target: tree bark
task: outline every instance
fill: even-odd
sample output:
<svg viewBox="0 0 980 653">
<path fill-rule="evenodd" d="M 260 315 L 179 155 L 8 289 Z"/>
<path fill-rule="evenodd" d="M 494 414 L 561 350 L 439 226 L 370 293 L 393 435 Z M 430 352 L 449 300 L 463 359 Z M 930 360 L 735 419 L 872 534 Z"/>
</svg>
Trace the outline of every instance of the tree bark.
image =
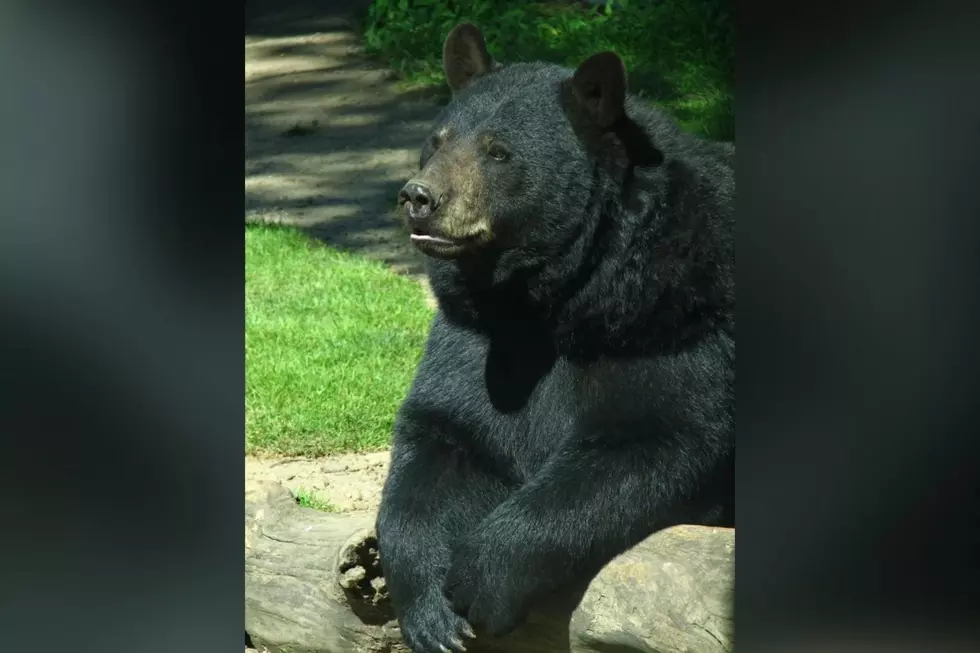
<svg viewBox="0 0 980 653">
<path fill-rule="evenodd" d="M 245 588 L 245 629 L 255 646 L 277 653 L 411 653 L 402 641 L 390 606 L 377 554 L 373 513 L 332 514 L 300 507 L 287 489 L 276 483 L 261 482 L 246 487 Z M 609 563 L 588 585 L 584 592 L 564 598 L 567 605 L 551 604 L 532 614 L 526 625 L 504 638 L 479 637 L 468 643 L 468 653 L 721 653 L 733 650 L 734 530 L 680 525 L 659 532 Z"/>
</svg>

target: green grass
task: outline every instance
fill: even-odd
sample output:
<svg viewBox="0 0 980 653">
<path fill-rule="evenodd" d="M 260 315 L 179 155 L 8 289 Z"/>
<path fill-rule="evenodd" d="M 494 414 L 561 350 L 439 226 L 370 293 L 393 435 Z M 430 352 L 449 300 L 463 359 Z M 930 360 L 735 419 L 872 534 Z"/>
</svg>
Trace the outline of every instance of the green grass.
<svg viewBox="0 0 980 653">
<path fill-rule="evenodd" d="M 245 424 L 246 453 L 317 456 L 330 453 L 378 450 L 388 445 L 394 416 L 407 391 L 422 351 L 432 315 L 420 285 L 374 262 L 319 245 L 300 232 L 286 228 L 246 225 Z"/>
<path fill-rule="evenodd" d="M 451 27 L 465 21 L 475 23 L 485 35 L 490 52 L 502 63 L 541 60 L 574 67 L 596 52 L 613 49 L 623 58 L 628 70 L 631 91 L 672 113 L 685 129 L 719 140 L 734 140 L 734 31 L 729 0 L 621 0 L 619 8 L 585 7 L 566 0 L 518 3 L 509 0 L 374 0 L 362 22 L 367 50 L 381 57 L 411 85 L 438 88 L 447 97 L 441 63 L 441 46 Z"/>
<path fill-rule="evenodd" d="M 304 488 L 298 488 L 294 495 L 298 504 L 303 507 L 310 508 L 324 512 L 337 512 L 337 508 L 315 493 Z"/>
</svg>

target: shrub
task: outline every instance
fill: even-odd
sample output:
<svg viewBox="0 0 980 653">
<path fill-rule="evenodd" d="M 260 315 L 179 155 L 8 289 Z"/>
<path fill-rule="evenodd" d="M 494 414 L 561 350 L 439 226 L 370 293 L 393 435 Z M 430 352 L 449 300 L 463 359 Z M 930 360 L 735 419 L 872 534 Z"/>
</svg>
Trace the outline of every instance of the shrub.
<svg viewBox="0 0 980 653">
<path fill-rule="evenodd" d="M 728 0 L 619 0 L 617 4 L 593 5 L 567 1 L 517 3 L 510 0 L 375 0 L 368 10 L 363 30 L 368 51 L 381 56 L 405 79 L 415 84 L 442 85 L 441 45 L 452 26 L 464 21 L 476 24 L 485 35 L 490 52 L 502 62 L 541 60 L 574 67 L 592 53 L 614 49 L 623 59 L 629 71 L 632 91 L 671 112 L 686 128 L 715 139 L 730 140 L 734 138 L 733 88 L 734 80 L 734 30 Z"/>
</svg>

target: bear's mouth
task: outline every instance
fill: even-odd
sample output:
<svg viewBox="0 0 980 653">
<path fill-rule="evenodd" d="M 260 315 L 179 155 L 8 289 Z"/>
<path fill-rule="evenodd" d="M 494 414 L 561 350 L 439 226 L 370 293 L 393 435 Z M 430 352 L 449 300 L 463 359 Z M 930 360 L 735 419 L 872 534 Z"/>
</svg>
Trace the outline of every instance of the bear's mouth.
<svg viewBox="0 0 980 653">
<path fill-rule="evenodd" d="M 443 245 L 456 245 L 457 242 L 450 239 L 430 234 L 413 231 L 410 236 L 411 242 L 418 244 Z"/>
<path fill-rule="evenodd" d="M 425 254 L 435 258 L 448 259 L 455 258 L 469 249 L 480 238 L 476 237 L 451 238 L 416 229 L 412 229 L 410 236 L 411 242 L 421 251 Z"/>
</svg>

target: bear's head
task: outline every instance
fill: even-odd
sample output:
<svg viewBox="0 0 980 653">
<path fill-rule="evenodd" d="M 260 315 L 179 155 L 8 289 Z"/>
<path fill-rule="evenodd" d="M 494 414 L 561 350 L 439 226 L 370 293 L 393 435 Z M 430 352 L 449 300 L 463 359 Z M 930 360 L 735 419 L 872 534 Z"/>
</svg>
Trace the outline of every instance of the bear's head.
<svg viewBox="0 0 980 653">
<path fill-rule="evenodd" d="M 489 54 L 482 33 L 470 23 L 455 26 L 443 45 L 443 66 L 454 99 L 442 112 L 421 151 L 420 172 L 401 189 L 398 200 L 403 207 L 413 243 L 424 253 L 437 259 L 461 259 L 489 251 L 522 250 L 523 259 L 550 256 L 582 228 L 578 215 L 594 209 L 596 162 L 603 150 L 614 167 L 624 145 L 623 127 L 626 122 L 626 73 L 621 59 L 611 51 L 593 55 L 573 71 L 554 65 L 541 63 L 498 65 Z"/>
</svg>

